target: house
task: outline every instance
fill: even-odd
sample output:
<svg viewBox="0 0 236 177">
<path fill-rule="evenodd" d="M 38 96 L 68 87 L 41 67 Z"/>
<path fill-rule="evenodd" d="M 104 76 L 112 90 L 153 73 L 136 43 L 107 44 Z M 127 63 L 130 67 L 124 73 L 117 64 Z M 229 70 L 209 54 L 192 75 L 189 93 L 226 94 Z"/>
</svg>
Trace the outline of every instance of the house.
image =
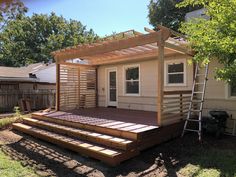
<svg viewBox="0 0 236 177">
<path fill-rule="evenodd" d="M 209 16 L 206 15 L 206 9 L 204 8 L 200 8 L 202 9 L 199 9 L 186 13 L 185 17 L 185 21 L 187 21 L 187 22 L 192 19 L 195 18 L 200 18 L 209 19 Z"/>
<path fill-rule="evenodd" d="M 25 99 L 27 98 L 33 100 L 31 105 L 33 109 L 40 109 L 48 107 L 48 101 L 44 101 L 41 97 L 45 96 L 46 98 L 48 94 L 49 98 L 54 94 L 55 90 L 55 83 L 56 77 L 55 64 L 49 64 L 37 63 L 33 64 L 23 67 L 10 67 L 0 66 L 0 105 L 0 112 L 5 112 L 12 111 L 13 109 L 18 103 L 20 99 Z M 50 105 L 53 106 L 53 101 L 51 101 Z M 38 99 L 33 99 L 33 97 Z"/>
<path fill-rule="evenodd" d="M 10 67 L 0 66 L 0 88 L 3 89 L 19 88 L 20 89 L 37 89 L 35 88 L 42 89 L 48 89 L 48 86 L 44 86 L 46 85 L 50 85 L 51 89 L 55 89 L 56 77 L 56 68 L 54 63 L 50 64 L 37 63 L 35 64 L 31 64 L 27 66 L 23 67 Z"/>
<path fill-rule="evenodd" d="M 122 33 L 119 37 L 90 44 L 79 45 L 56 51 L 52 53 L 56 62 L 56 91 L 56 111 L 32 113 L 32 118 L 24 119 L 24 123 L 19 123 L 12 125 L 15 129 L 86 155 L 100 160 L 112 165 L 116 165 L 123 161 L 138 155 L 144 149 L 163 142 L 180 135 L 183 129 L 183 123 L 188 111 L 192 88 L 194 72 L 194 64 L 190 64 L 193 54 L 189 49 L 187 43 L 180 37 L 173 37 L 180 34 L 161 26 L 159 31 L 155 31 L 147 29 L 148 34 L 143 34 L 133 30 Z M 221 85 L 213 79 L 213 75 L 211 70 L 207 95 L 219 94 L 218 90 L 211 91 L 213 87 Z M 74 62 L 74 59 L 83 61 L 82 63 Z"/>
</svg>

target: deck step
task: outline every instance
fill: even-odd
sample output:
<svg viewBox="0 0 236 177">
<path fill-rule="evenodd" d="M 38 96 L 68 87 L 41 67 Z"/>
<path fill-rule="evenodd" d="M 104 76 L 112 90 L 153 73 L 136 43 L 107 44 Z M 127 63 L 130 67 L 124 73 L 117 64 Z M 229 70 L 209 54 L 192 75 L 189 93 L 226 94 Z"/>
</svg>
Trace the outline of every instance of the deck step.
<svg viewBox="0 0 236 177">
<path fill-rule="evenodd" d="M 108 135 L 85 130 L 77 128 L 69 127 L 64 125 L 60 125 L 55 123 L 52 123 L 35 119 L 29 118 L 24 118 L 23 121 L 24 123 L 29 125 L 34 126 L 41 128 L 61 134 L 66 135 L 88 141 L 114 148 L 123 150 L 127 150 L 134 149 L 136 145 L 136 141 L 134 141 L 127 139 L 117 137 Z"/>
<path fill-rule="evenodd" d="M 104 146 L 100 145 L 98 145 L 82 140 L 69 137 L 52 132 L 42 129 L 33 127 L 33 126 L 28 125 L 20 123 L 13 123 L 13 128 L 17 130 L 30 135 L 41 139 L 58 145 L 71 150 L 85 155 L 102 161 L 110 165 L 114 166 L 120 163 L 121 162 L 131 158 L 139 154 L 139 151 L 135 150 L 128 150 L 124 151 L 120 150 L 116 150 L 112 148 L 108 148 Z"/>
<path fill-rule="evenodd" d="M 139 140 L 149 136 L 159 130 L 157 126 L 152 126 L 140 124 L 123 122 L 119 121 L 103 119 L 98 118 L 88 117 L 76 115 L 71 115 L 68 113 L 64 113 L 64 115 L 60 116 L 56 115 L 61 113 L 57 111 L 58 112 L 45 113 L 37 112 L 32 114 L 32 118 L 49 122 L 58 124 L 75 128 L 78 128 L 98 133 L 105 134 L 121 138 L 133 140 Z"/>
</svg>

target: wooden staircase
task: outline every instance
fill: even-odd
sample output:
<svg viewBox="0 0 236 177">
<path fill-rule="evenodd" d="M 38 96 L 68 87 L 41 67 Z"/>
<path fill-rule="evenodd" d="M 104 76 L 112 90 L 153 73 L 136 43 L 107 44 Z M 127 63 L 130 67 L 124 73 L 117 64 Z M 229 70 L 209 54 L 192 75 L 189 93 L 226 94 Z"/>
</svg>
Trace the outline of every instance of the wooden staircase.
<svg viewBox="0 0 236 177">
<path fill-rule="evenodd" d="M 158 127 L 154 126 L 150 126 L 139 124 L 130 123 L 115 121 L 93 118 L 89 120 L 85 121 L 85 118 L 89 119 L 88 117 L 81 117 L 75 121 L 70 120 L 51 115 L 49 116 L 45 114 L 39 113 L 34 113 L 31 118 L 24 118 L 22 123 L 14 123 L 12 128 L 19 131 L 41 139 L 58 145 L 71 150 L 82 154 L 102 161 L 108 164 L 113 166 L 117 165 L 121 162 L 131 158 L 139 154 L 141 149 L 142 139 L 146 139 L 155 135 L 156 130 L 157 131 Z M 149 144 L 152 146 L 153 142 L 151 139 Z M 145 144 L 145 148 L 150 145 Z"/>
</svg>

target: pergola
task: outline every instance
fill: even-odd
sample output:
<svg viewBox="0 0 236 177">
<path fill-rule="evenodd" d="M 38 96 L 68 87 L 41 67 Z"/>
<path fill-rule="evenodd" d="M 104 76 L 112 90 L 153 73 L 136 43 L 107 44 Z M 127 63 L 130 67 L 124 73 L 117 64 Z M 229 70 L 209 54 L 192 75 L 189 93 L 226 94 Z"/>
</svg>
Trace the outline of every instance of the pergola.
<svg viewBox="0 0 236 177">
<path fill-rule="evenodd" d="M 65 87 L 77 87 L 77 90 L 70 90 L 71 96 L 75 96 L 74 102 L 80 101 L 79 108 L 84 100 L 84 98 L 80 96 L 83 90 L 83 95 L 88 94 L 83 88 L 88 85 L 96 92 L 90 93 L 89 98 L 94 98 L 89 102 L 93 102 L 90 107 L 96 106 L 96 96 L 97 92 L 96 85 L 97 80 L 96 77 L 96 67 L 100 65 L 111 64 L 132 61 L 144 60 L 156 57 L 158 61 L 158 76 L 157 80 L 158 84 L 157 97 L 157 114 L 158 112 L 157 121 L 158 125 L 161 125 L 162 116 L 163 116 L 164 76 L 164 58 L 172 57 L 176 55 L 187 55 L 192 56 L 192 53 L 187 46 L 187 43 L 183 40 L 172 38 L 172 36 L 180 35 L 175 32 L 163 26 L 158 26 L 159 30 L 155 31 L 145 28 L 148 33 L 144 34 L 132 30 L 118 34 L 119 38 L 111 37 L 95 42 L 95 43 L 79 45 L 52 52 L 52 54 L 56 61 L 57 71 L 57 100 L 56 109 L 61 110 L 63 99 L 63 95 L 66 91 Z M 64 70 L 69 67 L 73 68 L 73 73 L 70 77 L 76 78 L 70 83 L 72 84 L 68 86 L 70 70 Z M 78 59 L 81 61 L 74 64 L 73 59 Z M 95 81 L 94 85 L 90 83 Z"/>
</svg>

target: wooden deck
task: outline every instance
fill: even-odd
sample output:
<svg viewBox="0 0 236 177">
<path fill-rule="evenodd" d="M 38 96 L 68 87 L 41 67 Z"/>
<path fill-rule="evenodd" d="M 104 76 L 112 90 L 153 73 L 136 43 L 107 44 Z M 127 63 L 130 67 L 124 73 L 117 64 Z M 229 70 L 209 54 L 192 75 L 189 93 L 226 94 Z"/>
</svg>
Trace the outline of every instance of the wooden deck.
<svg viewBox="0 0 236 177">
<path fill-rule="evenodd" d="M 51 117 L 66 119 L 70 119 L 74 121 L 79 121 L 81 117 L 87 117 L 85 121 L 89 121 L 91 120 L 87 118 L 97 118 L 101 121 L 104 121 L 109 122 L 113 120 L 116 121 L 121 121 L 134 123 L 139 124 L 151 125 L 156 126 L 157 124 L 157 114 L 156 112 L 146 111 L 130 110 L 126 109 L 110 108 L 98 107 L 100 108 L 93 108 L 79 109 L 67 112 L 59 112 L 61 111 L 54 113 L 55 112 L 50 113 L 46 113 L 44 114 Z"/>
<path fill-rule="evenodd" d="M 13 124 L 13 128 L 23 132 L 42 139 L 91 157 L 98 159 L 112 165 L 116 165 L 123 161 L 133 157 L 139 154 L 141 150 L 142 150 L 170 139 L 179 135 L 182 128 L 182 122 L 159 128 L 156 124 L 156 112 L 139 111 L 110 108 L 92 108 L 90 109 L 82 109 L 69 112 L 56 111 L 46 112 L 38 112 L 32 114 L 32 118 L 24 119 L 22 123 Z"/>
</svg>

